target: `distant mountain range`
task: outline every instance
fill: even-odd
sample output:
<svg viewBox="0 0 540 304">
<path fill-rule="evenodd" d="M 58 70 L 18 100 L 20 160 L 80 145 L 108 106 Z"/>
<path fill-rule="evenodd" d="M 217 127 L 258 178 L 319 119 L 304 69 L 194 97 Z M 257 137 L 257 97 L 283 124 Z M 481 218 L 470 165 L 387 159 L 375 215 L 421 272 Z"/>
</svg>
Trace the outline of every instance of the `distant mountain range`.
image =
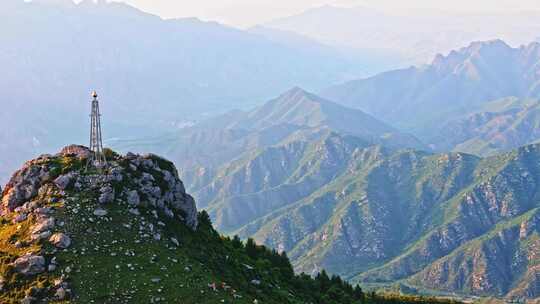
<svg viewBox="0 0 540 304">
<path fill-rule="evenodd" d="M 265 148 L 303 138 L 308 141 L 313 141 L 330 132 L 339 132 L 346 135 L 354 135 L 367 144 L 380 144 L 393 148 L 410 147 L 420 149 L 429 149 L 412 135 L 403 133 L 359 110 L 348 108 L 327 100 L 296 87 L 250 111 L 234 111 L 201 122 L 174 132 L 169 135 L 156 137 L 145 140 L 118 140 L 109 142 L 115 147 L 122 150 L 149 151 L 156 150 L 169 156 L 182 168 L 184 181 L 189 185 L 202 182 L 200 175 L 208 177 L 213 175 L 222 165 Z"/>
<path fill-rule="evenodd" d="M 482 41 L 497 38 L 503 39 L 513 45 L 519 45 L 535 41 L 539 36 L 540 26 L 537 21 L 540 16 L 540 12 L 526 11 L 488 12 L 489 8 L 485 8 L 485 13 L 464 13 L 432 10 L 424 11 L 409 9 L 402 11 L 379 10 L 367 7 L 342 7 L 325 5 L 308 10 L 299 14 L 275 20 L 266 24 L 266 27 L 294 32 L 311 38 L 326 44 L 349 48 L 370 49 L 377 50 L 382 53 L 392 53 L 394 58 L 400 58 L 402 65 L 421 64 L 427 63 L 438 53 L 444 54 L 468 44 L 472 41 Z"/>
<path fill-rule="evenodd" d="M 393 151 L 377 145 L 369 145 L 355 137 L 328 132 L 313 140 L 298 139 L 261 150 L 224 166 L 211 178 L 206 177 L 194 183 L 195 194 L 205 205 L 220 230 L 245 237 L 253 237 L 259 242 L 288 252 L 297 271 L 315 273 L 323 268 L 358 282 L 390 287 L 398 282 L 410 291 L 518 298 L 537 298 L 537 249 L 539 232 L 538 193 L 540 177 L 540 146 L 528 146 L 507 154 L 484 159 L 461 153 L 434 154 L 409 150 Z"/>
<path fill-rule="evenodd" d="M 208 210 L 217 229 L 246 238 L 253 237 L 259 242 L 288 253 L 297 271 L 315 273 L 323 268 L 356 282 L 376 286 L 399 286 L 409 291 L 445 294 L 506 297 L 510 299 L 540 297 L 536 287 L 537 260 L 535 254 L 539 236 L 538 190 L 540 186 L 540 145 L 526 146 L 507 153 L 485 158 L 462 153 L 433 154 L 412 136 L 404 134 L 360 111 L 346 108 L 298 88 L 294 88 L 252 111 L 230 113 L 183 130 L 171 137 L 152 142 L 117 142 L 126 149 L 159 146 L 183 166 L 180 170 L 187 188 L 196 196 L 200 208 Z M 503 116 L 514 107 L 527 107 L 532 114 L 536 104 L 514 99 L 508 99 L 488 104 L 489 111 L 499 110 Z M 402 145 L 388 145 L 399 141 L 385 141 L 388 136 L 402 139 Z"/>
<path fill-rule="evenodd" d="M 101 96 L 105 139 L 152 135 L 236 108 L 249 108 L 295 85 L 300 85 L 315 90 L 372 73 L 374 68 L 380 71 L 364 53 L 348 54 L 295 34 L 271 30 L 249 32 L 195 19 L 164 20 L 118 2 L 85 0 L 76 5 L 70 0 L 2 0 L 0 4 L 0 64 L 5 72 L 0 77 L 1 101 L 4 106 L 0 118 L 0 152 L 4 157 L 0 163 L 0 175 L 4 178 L 24 161 L 37 153 L 56 150 L 67 142 L 86 142 L 89 106 L 89 92 L 96 89 Z"/>
<path fill-rule="evenodd" d="M 540 43 L 534 43 L 518 48 L 512 48 L 502 41 L 495 40 L 486 42 L 476 42 L 465 48 L 452 52 L 446 56 L 439 55 L 430 65 L 386 72 L 369 78 L 350 82 L 329 88 L 321 94 L 325 97 L 362 110 L 384 121 L 391 122 L 399 128 L 413 133 L 426 143 L 439 150 L 450 150 L 455 149 L 461 151 L 487 153 L 514 148 L 536 140 L 535 133 L 520 134 L 511 138 L 501 139 L 505 144 L 492 143 L 493 147 L 471 147 L 467 143 L 478 137 L 488 142 L 497 138 L 510 136 L 509 130 L 487 129 L 479 126 L 473 131 L 455 125 L 460 121 L 466 124 L 463 118 L 481 111 L 485 117 L 492 116 L 490 105 L 497 111 L 497 101 L 505 98 L 517 98 L 521 100 L 528 100 L 540 97 Z M 534 125 L 531 115 L 523 115 L 523 125 Z M 525 106 L 517 112 L 528 111 Z M 453 128 L 451 133 L 447 128 Z"/>
<path fill-rule="evenodd" d="M 205 155 L 204 167 L 211 163 L 220 166 L 228 157 L 216 162 L 217 157 L 208 155 L 212 149 L 207 149 L 217 137 L 221 138 L 255 136 L 266 142 L 263 146 L 277 143 L 292 131 L 289 125 L 304 125 L 309 127 L 325 125 L 336 131 L 363 137 L 375 136 L 382 145 L 397 147 L 412 147 L 441 152 L 449 151 L 464 152 L 484 156 L 512 150 L 518 147 L 539 141 L 540 137 L 536 129 L 539 120 L 535 105 L 540 97 L 540 69 L 540 43 L 534 43 L 514 49 L 499 39 L 494 41 L 478 42 L 444 56 L 440 55 L 429 65 L 385 72 L 372 77 L 348 82 L 322 90 L 321 94 L 329 101 L 325 109 L 306 104 L 292 107 L 281 99 L 283 112 L 273 112 L 281 104 L 269 103 L 252 113 L 232 112 L 218 118 L 208 120 L 206 128 L 200 129 L 206 123 L 199 124 L 197 128 L 188 128 L 182 131 L 183 134 L 198 132 L 198 138 L 207 138 L 196 155 Z M 233 156 L 254 148 L 254 139 L 241 144 L 237 143 Z M 176 141 L 178 147 L 184 147 L 186 142 L 179 142 L 174 134 L 166 140 L 171 143 L 160 140 L 163 146 L 172 147 Z M 406 132 L 421 140 L 412 146 L 411 136 L 404 138 Z M 393 126 L 384 130 L 380 129 L 381 121 Z M 278 38 L 283 40 L 292 39 L 288 34 Z M 182 157 L 183 162 L 190 162 L 192 157 Z M 350 112 L 353 107 L 366 113 Z M 368 134 L 360 134 L 366 130 L 366 124 L 370 125 Z M 165 154 L 175 157 L 171 151 L 164 150 Z M 364 118 L 365 113 L 371 114 L 369 118 Z M 374 118 L 382 120 L 374 124 Z M 339 110 L 338 104 L 345 106 Z M 216 128 L 216 122 L 222 123 Z"/>
</svg>

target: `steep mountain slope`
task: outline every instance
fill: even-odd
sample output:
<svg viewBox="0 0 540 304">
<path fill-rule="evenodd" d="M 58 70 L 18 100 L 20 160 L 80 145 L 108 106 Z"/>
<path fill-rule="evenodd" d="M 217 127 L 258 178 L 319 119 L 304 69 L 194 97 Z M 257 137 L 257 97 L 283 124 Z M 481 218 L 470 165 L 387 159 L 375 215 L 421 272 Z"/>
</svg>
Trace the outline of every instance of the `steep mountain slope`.
<svg viewBox="0 0 540 304">
<path fill-rule="evenodd" d="M 321 134 L 326 134 L 328 130 L 356 136 L 368 143 L 376 143 L 395 148 L 410 147 L 421 149 L 428 149 L 413 136 L 402 133 L 390 126 L 358 110 L 347 108 L 317 96 L 299 88 L 294 88 L 273 99 L 249 112 L 236 111 L 204 121 L 191 127 L 185 128 L 166 137 L 151 140 L 117 141 L 111 144 L 119 150 L 158 151 L 178 163 L 184 180 L 192 192 L 199 189 L 198 184 L 208 182 L 222 165 L 266 147 L 302 139 L 307 142 L 320 138 Z"/>
<path fill-rule="evenodd" d="M 446 56 L 439 55 L 430 65 L 387 72 L 370 78 L 350 82 L 324 90 L 323 96 L 360 109 L 385 121 L 392 122 L 395 126 L 412 131 L 422 139 L 436 135 L 442 125 L 452 119 L 463 115 L 483 104 L 495 100 L 512 96 L 520 98 L 538 97 L 540 93 L 538 86 L 539 81 L 540 43 L 534 43 L 518 48 L 512 48 L 500 40 L 485 42 L 476 42 L 465 48 L 451 52 Z"/>
<path fill-rule="evenodd" d="M 3 192 L 0 221 L 0 302 L 5 303 L 175 303 L 214 303 L 218 302 L 251 303 L 351 303 L 362 299 L 368 303 L 380 303 L 379 299 L 365 297 L 362 292 L 334 277 L 330 280 L 324 272 L 314 280 L 305 276 L 295 276 L 286 255 L 273 252 L 249 242 L 244 245 L 240 241 L 222 238 L 212 228 L 206 213 L 197 214 L 194 201 L 185 191 L 172 163 L 154 155 L 142 156 L 130 154 L 121 157 L 107 150 L 110 166 L 103 174 L 83 169 L 90 150 L 79 146 L 69 146 L 56 156 L 45 155 L 26 163 L 24 167 L 15 173 Z"/>
<path fill-rule="evenodd" d="M 85 127 L 89 108 L 87 94 L 96 89 L 102 96 L 106 138 L 154 135 L 191 121 L 237 108 L 251 107 L 271 96 L 294 85 L 302 85 L 313 90 L 362 76 L 364 63 L 356 56 L 342 56 L 337 52 L 319 52 L 319 43 L 290 44 L 286 41 L 270 40 L 263 35 L 235 29 L 215 23 L 191 19 L 164 20 L 119 2 L 85 0 L 76 5 L 72 1 L 34 0 L 5 0 L 0 2 L 0 65 L 8 72 L 0 76 L 1 103 L 7 105 L 0 114 L 1 128 L 10 132 L 0 133 L 0 152 L 7 157 L 0 164 L 0 173 L 5 177 L 33 154 L 45 151 L 56 151 L 66 141 L 81 142 L 80 132 L 71 132 Z M 60 139 L 56 136 L 60 131 L 64 136 Z"/>
<path fill-rule="evenodd" d="M 538 234 L 535 223 L 540 177 L 540 145 L 529 146 L 495 157 L 483 158 L 461 153 L 435 154 L 412 151 L 394 151 L 368 144 L 353 137 L 343 137 L 336 133 L 328 133 L 317 141 L 307 142 L 300 140 L 264 149 L 223 167 L 211 182 L 194 192 L 207 208 L 219 229 L 245 237 L 252 237 L 260 243 L 288 252 L 297 271 L 316 272 L 323 268 L 359 282 L 380 285 L 389 285 L 399 282 L 417 290 L 515 298 L 536 298 L 540 296 L 535 288 L 535 239 Z M 511 277 L 497 274 L 511 272 Z"/>
<path fill-rule="evenodd" d="M 481 106 L 479 110 L 475 112 L 453 120 L 449 122 L 441 129 L 441 133 L 428 141 L 435 150 L 453 150 L 483 155 L 488 155 L 503 151 L 507 151 L 516 147 L 536 142 L 540 140 L 539 125 L 540 120 L 539 104 L 537 100 L 518 100 L 514 98 L 507 99 L 491 102 Z"/>
</svg>

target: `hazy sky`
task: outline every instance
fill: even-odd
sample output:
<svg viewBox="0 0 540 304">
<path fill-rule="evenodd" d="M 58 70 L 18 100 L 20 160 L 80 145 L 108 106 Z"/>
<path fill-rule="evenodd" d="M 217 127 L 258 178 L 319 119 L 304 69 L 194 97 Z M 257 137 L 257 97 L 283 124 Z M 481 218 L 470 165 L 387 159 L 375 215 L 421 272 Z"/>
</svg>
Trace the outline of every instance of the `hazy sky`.
<svg viewBox="0 0 540 304">
<path fill-rule="evenodd" d="M 491 11 L 524 10 L 540 10 L 540 0 L 534 0 L 412 0 L 122 0 L 143 10 L 154 13 L 166 18 L 177 17 L 197 17 L 208 20 L 214 20 L 239 27 L 245 27 L 268 21 L 277 18 L 299 13 L 309 8 L 328 4 L 342 6 L 366 6 L 386 10 L 427 9 L 474 12 Z"/>
</svg>

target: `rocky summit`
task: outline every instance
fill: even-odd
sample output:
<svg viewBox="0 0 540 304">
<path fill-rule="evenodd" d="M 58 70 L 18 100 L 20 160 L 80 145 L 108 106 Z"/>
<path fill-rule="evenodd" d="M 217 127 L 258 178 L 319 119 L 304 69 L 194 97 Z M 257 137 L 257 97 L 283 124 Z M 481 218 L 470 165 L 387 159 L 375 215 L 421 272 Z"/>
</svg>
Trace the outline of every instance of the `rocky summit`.
<svg viewBox="0 0 540 304">
<path fill-rule="evenodd" d="M 175 167 L 171 162 L 155 155 L 137 155 L 129 153 L 123 157 L 106 148 L 107 167 L 99 171 L 86 165 L 91 152 L 83 146 L 68 146 L 56 155 L 43 155 L 28 162 L 12 176 L 2 193 L 0 208 L 0 303 L 243 303 L 379 303 L 388 297 L 366 296 L 359 287 L 354 288 L 336 276 L 330 278 L 323 272 L 314 279 L 305 275 L 295 275 L 291 264 L 285 253 L 269 250 L 249 240 L 245 243 L 236 238 L 221 237 L 213 228 L 207 212 L 197 212 L 193 198 L 186 193 Z M 418 303 L 424 300 L 410 299 L 410 303 Z"/>
<path fill-rule="evenodd" d="M 181 236 L 167 234 L 165 226 L 177 222 L 194 231 L 198 228 L 197 212 L 193 198 L 186 193 L 174 166 L 169 162 L 154 155 L 133 155 L 120 156 L 108 151 L 109 165 L 103 173 L 86 168 L 86 160 L 91 153 L 87 148 L 79 146 L 68 146 L 56 155 L 43 155 L 24 164 L 23 168 L 15 173 L 3 191 L 1 205 L 1 244 L 0 255 L 2 263 L 2 303 L 17 300 L 28 304 L 45 299 L 63 301 L 75 295 L 73 287 L 83 287 L 88 295 L 92 295 L 96 290 L 84 280 L 74 284 L 69 283 L 72 277 L 84 277 L 92 272 L 101 257 L 106 264 L 107 258 L 116 256 L 135 257 L 139 244 L 163 242 L 166 248 L 178 247 Z M 114 265 L 112 269 L 133 271 L 142 266 L 135 261 L 131 263 Z M 120 229 L 132 232 L 132 247 L 122 236 Z M 88 260 L 83 261 L 82 256 L 89 256 Z M 116 286 L 111 285 L 113 295 Z"/>
</svg>

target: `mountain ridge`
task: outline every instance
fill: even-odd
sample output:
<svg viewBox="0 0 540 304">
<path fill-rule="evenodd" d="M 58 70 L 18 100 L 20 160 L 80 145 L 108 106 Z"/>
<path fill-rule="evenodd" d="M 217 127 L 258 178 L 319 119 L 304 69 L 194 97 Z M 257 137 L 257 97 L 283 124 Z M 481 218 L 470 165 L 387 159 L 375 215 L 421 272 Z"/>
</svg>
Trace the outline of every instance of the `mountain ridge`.
<svg viewBox="0 0 540 304">
<path fill-rule="evenodd" d="M 536 188 L 540 179 L 535 165 L 540 157 L 538 145 L 530 145 L 502 155 L 484 158 L 462 153 L 436 154 L 411 150 L 394 151 L 359 141 L 346 149 L 348 140 L 338 134 L 329 134 L 320 142 L 302 143 L 301 141 L 267 149 L 229 166 L 210 183 L 194 193 L 205 205 L 218 228 L 231 234 L 239 234 L 242 238 L 252 237 L 260 243 L 288 252 L 296 271 L 310 273 L 323 268 L 363 284 L 392 285 L 399 281 L 413 290 L 481 296 L 498 296 L 510 299 L 539 297 L 529 286 L 535 282 L 531 279 L 535 263 L 520 262 L 520 268 L 510 280 L 491 275 L 502 262 L 490 262 L 508 258 L 529 240 L 533 241 L 538 233 L 534 224 Z M 520 227 L 529 227 L 519 246 L 509 244 L 507 249 L 490 253 L 463 271 L 450 266 L 453 253 L 465 249 L 475 253 L 473 244 L 489 244 L 498 232 L 519 235 Z M 445 275 L 459 271 L 463 274 L 461 282 Z M 511 287 L 519 281 L 524 287 Z M 489 283 L 478 285 L 481 280 Z"/>
<path fill-rule="evenodd" d="M 350 82 L 330 88 L 321 94 L 325 97 L 361 109 L 385 121 L 392 121 L 397 127 L 411 132 L 426 142 L 432 139 L 448 121 L 464 115 L 492 101 L 512 97 L 522 99 L 537 98 L 540 93 L 538 89 L 538 63 L 540 59 L 540 43 L 533 43 L 517 48 L 512 48 L 501 40 L 494 40 L 485 42 L 476 42 L 457 51 L 452 51 L 446 56 L 438 55 L 430 65 L 386 72 L 370 78 Z"/>
</svg>

